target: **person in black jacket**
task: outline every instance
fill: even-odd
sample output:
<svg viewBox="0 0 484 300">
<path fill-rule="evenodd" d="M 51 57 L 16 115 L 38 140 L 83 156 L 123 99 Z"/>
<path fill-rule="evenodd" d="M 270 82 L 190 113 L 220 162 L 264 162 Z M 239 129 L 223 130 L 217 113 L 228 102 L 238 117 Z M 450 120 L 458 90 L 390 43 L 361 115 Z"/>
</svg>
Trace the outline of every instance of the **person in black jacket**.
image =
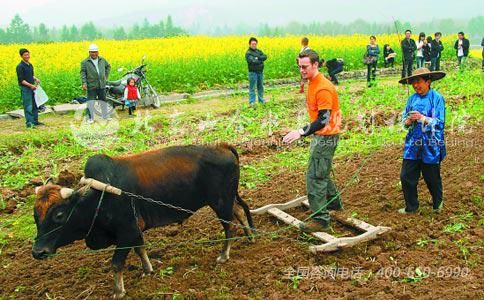
<svg viewBox="0 0 484 300">
<path fill-rule="evenodd" d="M 261 50 L 257 48 L 258 40 L 254 37 L 249 38 L 249 48 L 246 53 L 245 57 L 248 64 L 249 78 L 249 102 L 251 106 L 255 106 L 255 86 L 257 86 L 258 98 L 259 103 L 265 103 L 263 96 L 263 76 L 264 62 L 268 57 Z"/>
<path fill-rule="evenodd" d="M 405 38 L 401 43 L 401 47 L 403 55 L 403 57 L 402 78 L 407 77 L 412 75 L 413 61 L 414 63 L 415 56 L 415 52 L 417 48 L 415 41 L 411 38 L 411 30 L 406 30 L 405 33 Z"/>
<path fill-rule="evenodd" d="M 394 51 L 389 44 L 385 44 L 384 47 L 384 67 L 386 68 L 389 66 L 394 67 L 395 52 Z"/>
<path fill-rule="evenodd" d="M 434 34 L 434 38 L 431 43 L 430 51 L 431 63 L 430 70 L 433 71 L 440 71 L 440 66 L 441 52 L 442 52 L 444 48 L 442 43 L 440 40 L 442 35 L 441 32 L 437 32 Z"/>
<path fill-rule="evenodd" d="M 427 36 L 424 42 L 422 49 L 424 60 L 424 68 L 426 64 L 431 64 L 431 48 L 432 38 L 431 36 Z"/>
<path fill-rule="evenodd" d="M 343 71 L 344 62 L 343 59 L 337 58 L 339 59 L 335 58 L 328 61 L 326 61 L 322 59 L 321 58 L 320 67 L 327 67 L 330 78 L 334 85 L 338 85 L 339 83 L 338 79 L 336 75 L 337 74 Z"/>
<path fill-rule="evenodd" d="M 468 39 L 465 38 L 464 33 L 465 32 L 459 32 L 458 35 L 458 40 L 455 42 L 454 47 L 456 50 L 458 65 L 462 71 L 465 64 L 469 52 L 469 48 L 470 44 Z"/>
</svg>

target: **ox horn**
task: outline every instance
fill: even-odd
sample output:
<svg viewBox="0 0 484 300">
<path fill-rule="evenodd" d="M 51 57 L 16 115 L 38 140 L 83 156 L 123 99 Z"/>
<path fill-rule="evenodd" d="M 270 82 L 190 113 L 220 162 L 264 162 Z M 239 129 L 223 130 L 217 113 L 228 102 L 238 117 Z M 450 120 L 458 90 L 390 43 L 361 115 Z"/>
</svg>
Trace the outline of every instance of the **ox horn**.
<svg viewBox="0 0 484 300">
<path fill-rule="evenodd" d="M 73 189 L 62 187 L 64 188 L 61 188 L 60 192 L 62 199 L 66 199 L 70 197 L 73 193 L 74 191 Z"/>
</svg>

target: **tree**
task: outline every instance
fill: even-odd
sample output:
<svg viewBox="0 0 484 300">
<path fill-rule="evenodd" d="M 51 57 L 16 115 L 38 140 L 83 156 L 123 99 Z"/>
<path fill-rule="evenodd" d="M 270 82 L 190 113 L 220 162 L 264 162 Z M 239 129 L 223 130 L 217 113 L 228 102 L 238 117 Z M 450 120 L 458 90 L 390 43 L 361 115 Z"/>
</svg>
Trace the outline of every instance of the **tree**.
<svg viewBox="0 0 484 300">
<path fill-rule="evenodd" d="M 167 36 L 169 37 L 174 35 L 174 29 L 172 17 L 169 15 L 168 15 L 166 20 L 165 29 L 165 36 Z"/>
<path fill-rule="evenodd" d="M 63 41 L 69 41 L 70 39 L 70 35 L 68 27 L 65 25 L 64 25 L 61 30 L 60 36 L 60 40 Z"/>
<path fill-rule="evenodd" d="M 72 25 L 69 30 L 68 39 L 70 41 L 78 41 L 80 38 L 80 36 L 78 28 L 74 25 Z"/>
<path fill-rule="evenodd" d="M 113 38 L 116 40 L 123 40 L 127 39 L 127 35 L 123 27 L 119 27 L 115 29 L 113 33 Z"/>
<path fill-rule="evenodd" d="M 483 27 L 484 29 L 484 16 L 479 16 L 473 18 L 469 20 L 467 31 L 469 32 L 469 36 L 475 36 L 481 38 L 484 36 Z"/>
<path fill-rule="evenodd" d="M 0 28 L 0 43 L 5 43 L 9 42 L 7 40 L 7 35 L 5 31 L 6 30 L 4 30 Z"/>
<path fill-rule="evenodd" d="M 40 23 L 37 29 L 37 41 L 43 42 L 47 42 L 51 40 L 51 39 L 49 36 L 49 31 L 44 23 Z"/>
<path fill-rule="evenodd" d="M 80 30 L 80 36 L 81 40 L 93 40 L 99 37 L 99 35 L 94 24 L 92 22 L 88 22 L 83 25 Z"/>
<path fill-rule="evenodd" d="M 29 25 L 24 22 L 18 14 L 16 15 L 15 15 L 7 29 L 7 38 L 9 42 L 16 43 L 28 43 L 32 42 L 32 38 L 30 30 Z"/>
</svg>

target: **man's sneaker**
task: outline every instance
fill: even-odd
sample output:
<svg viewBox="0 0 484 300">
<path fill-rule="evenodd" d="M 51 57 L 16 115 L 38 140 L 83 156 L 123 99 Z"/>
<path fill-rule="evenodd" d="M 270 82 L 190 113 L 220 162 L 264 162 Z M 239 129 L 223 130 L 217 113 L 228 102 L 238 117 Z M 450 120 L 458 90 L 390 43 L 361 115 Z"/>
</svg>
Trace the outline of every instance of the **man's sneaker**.
<svg viewBox="0 0 484 300">
<path fill-rule="evenodd" d="M 85 122 L 88 124 L 90 124 L 94 123 L 94 120 L 93 119 L 89 119 Z"/>
<path fill-rule="evenodd" d="M 398 213 L 403 214 L 414 214 L 418 212 L 416 211 L 406 211 L 406 208 L 402 208 L 398 210 Z"/>
<path fill-rule="evenodd" d="M 45 124 L 41 122 L 36 122 L 38 123 L 34 123 L 36 127 L 37 126 L 44 126 Z"/>
<path fill-rule="evenodd" d="M 299 228 L 302 232 L 308 233 L 317 232 L 322 232 L 326 231 L 331 230 L 331 228 L 329 224 L 324 224 L 315 220 L 313 220 L 309 222 L 304 222 L 300 223 Z"/>
</svg>

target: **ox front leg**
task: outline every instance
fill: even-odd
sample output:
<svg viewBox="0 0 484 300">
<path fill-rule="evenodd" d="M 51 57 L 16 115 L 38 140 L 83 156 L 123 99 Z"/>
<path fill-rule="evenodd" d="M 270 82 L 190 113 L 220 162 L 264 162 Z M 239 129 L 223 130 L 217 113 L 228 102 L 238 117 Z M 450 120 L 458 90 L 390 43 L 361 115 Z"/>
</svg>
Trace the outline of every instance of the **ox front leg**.
<svg viewBox="0 0 484 300">
<path fill-rule="evenodd" d="M 228 223 L 222 222 L 223 228 L 224 226 L 225 235 L 226 239 L 225 239 L 223 248 L 220 255 L 217 259 L 217 263 L 224 263 L 229 260 L 230 250 L 231 246 L 232 230 L 231 231 L 232 224 Z"/>
<path fill-rule="evenodd" d="M 139 256 L 141 261 L 144 274 L 145 275 L 147 275 L 153 272 L 153 269 L 148 257 L 146 249 L 144 246 L 139 246 L 141 247 L 136 247 L 135 250 L 136 254 Z"/>
<path fill-rule="evenodd" d="M 129 253 L 130 249 L 125 249 L 124 247 L 121 249 L 116 249 L 113 255 L 112 262 L 112 266 L 114 274 L 114 292 L 113 299 L 120 299 L 124 297 L 126 293 L 125 288 L 124 290 L 123 272 L 125 261 Z"/>
</svg>

